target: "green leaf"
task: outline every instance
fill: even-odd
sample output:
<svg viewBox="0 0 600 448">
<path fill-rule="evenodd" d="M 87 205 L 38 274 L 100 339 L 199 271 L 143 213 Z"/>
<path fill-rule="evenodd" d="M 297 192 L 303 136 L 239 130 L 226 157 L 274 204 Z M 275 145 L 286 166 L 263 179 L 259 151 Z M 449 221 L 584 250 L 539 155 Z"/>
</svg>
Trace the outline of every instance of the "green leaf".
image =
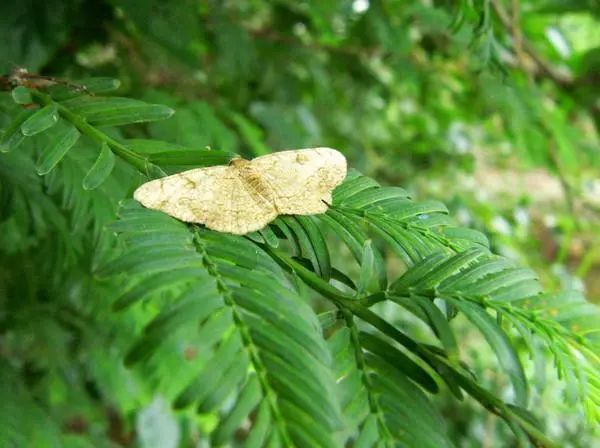
<svg viewBox="0 0 600 448">
<path fill-rule="evenodd" d="M 178 151 L 174 151 L 154 153 L 149 156 L 149 160 L 153 163 L 160 165 L 173 165 L 182 166 L 201 167 L 219 165 L 227 165 L 233 156 L 233 154 L 224 151 L 212 150 L 180 150 Z"/>
<path fill-rule="evenodd" d="M 516 402 L 519 406 L 526 407 L 528 400 L 528 386 L 522 365 L 515 350 L 506 334 L 496 322 L 484 309 L 477 305 L 459 300 L 453 299 L 447 299 L 454 306 L 466 315 L 467 317 L 481 332 L 490 346 L 494 351 L 502 368 L 508 374 L 514 389 Z"/>
<path fill-rule="evenodd" d="M 292 335 L 287 335 L 280 321 L 277 325 L 273 325 L 276 321 L 272 319 L 270 322 L 264 322 L 259 318 L 249 314 L 245 316 L 245 321 L 251 332 L 251 336 L 255 343 L 269 353 L 280 359 L 286 360 L 291 366 L 295 365 L 300 366 L 308 362 L 311 366 L 312 376 L 321 385 L 326 384 L 328 379 L 328 357 L 321 343 L 315 347 L 310 347 L 310 341 L 314 344 L 315 340 L 311 341 L 306 338 L 300 340 L 299 335 L 301 330 L 297 331 Z"/>
<path fill-rule="evenodd" d="M 379 184 L 374 180 L 365 176 L 360 175 L 346 180 L 333 191 L 333 204 L 338 205 L 343 204 L 347 199 L 364 190 L 379 187 Z"/>
<path fill-rule="evenodd" d="M 447 253 L 439 252 L 431 255 L 415 265 L 390 285 L 389 290 L 392 293 L 400 295 L 408 293 L 409 288 L 419 284 L 424 276 L 431 272 L 434 267 L 439 265 L 449 257 Z"/>
<path fill-rule="evenodd" d="M 242 345 L 240 338 L 235 333 L 222 341 L 211 359 L 208 360 L 205 366 L 194 381 L 189 384 L 178 396 L 174 402 L 174 408 L 179 409 L 192 405 L 192 403 L 202 401 L 218 384 L 224 372 L 238 359 L 237 356 L 240 352 Z"/>
<path fill-rule="evenodd" d="M 446 432 L 444 421 L 425 394 L 411 383 L 397 370 L 381 359 L 376 357 L 367 357 L 367 363 L 374 369 L 373 382 L 374 386 L 379 392 L 379 403 L 384 414 L 387 425 L 391 429 L 398 440 L 402 442 L 403 446 L 413 447 L 442 448 L 449 448 L 453 446 Z"/>
<path fill-rule="evenodd" d="M 86 190 L 93 190 L 99 186 L 110 176 L 115 164 L 115 157 L 113 153 L 106 143 L 103 141 L 99 155 L 94 164 L 87 173 L 83 181 L 83 188 Z"/>
<path fill-rule="evenodd" d="M 92 97 L 83 96 L 62 102 L 63 106 L 69 109 L 73 112 L 82 116 L 91 124 L 98 126 L 118 126 L 128 124 L 162 120 L 170 117 L 174 113 L 173 109 L 163 105 L 155 104 L 150 104 L 142 101 L 118 97 Z"/>
<path fill-rule="evenodd" d="M 246 382 L 240 393 L 237 401 L 230 411 L 222 418 L 220 423 L 216 430 L 211 435 L 212 442 L 215 446 L 224 445 L 232 436 L 235 430 L 242 425 L 243 421 L 260 402 L 262 395 L 259 382 L 256 375 L 251 375 Z"/>
<path fill-rule="evenodd" d="M 157 335 L 163 338 L 190 319 L 195 319 L 202 321 L 218 309 L 224 306 L 223 298 L 218 293 L 217 286 L 214 281 L 204 280 L 194 285 L 183 293 L 173 305 L 165 309 L 149 323 L 144 327 L 144 334 L 149 335 Z"/>
<path fill-rule="evenodd" d="M 144 361 L 153 366 L 175 342 L 180 334 L 187 334 L 197 325 L 198 331 L 195 346 L 202 350 L 202 362 L 197 364 L 184 381 L 186 385 L 175 401 L 176 406 L 197 405 L 200 412 L 221 416 L 224 426 L 217 425 L 214 437 L 227 439 L 248 421 L 256 421 L 247 413 L 257 412 L 256 423 L 251 423 L 249 442 L 277 437 L 285 447 L 294 444 L 299 447 L 306 439 L 333 446 L 332 433 L 340 428 L 339 411 L 333 393 L 333 378 L 330 372 L 330 355 L 324 344 L 317 318 L 311 308 L 296 293 L 276 263 L 249 239 L 182 225 L 176 221 L 128 202 L 122 211 L 123 225 L 115 227 L 122 230 L 126 241 L 141 241 L 142 245 L 125 246 L 126 252 L 100 270 L 100 274 L 119 275 L 131 288 L 122 292 L 121 300 L 130 301 L 143 296 L 157 301 L 159 307 L 166 307 L 146 328 L 127 356 L 127 363 Z M 167 241 L 161 245 L 146 245 L 145 240 L 149 241 L 174 231 L 178 240 L 182 228 L 193 231 L 193 245 L 171 246 Z M 199 261 L 195 272 L 182 272 L 177 266 L 188 257 Z M 260 387 L 251 386 L 248 400 L 245 391 L 249 381 L 260 380 Z M 265 434 L 264 425 L 270 427 L 270 436 Z M 148 226 L 140 219 L 147 215 Z M 299 426 L 298 419 L 307 424 Z"/>
<path fill-rule="evenodd" d="M 57 84 L 48 88 L 48 92 L 55 100 L 60 101 L 79 96 L 91 94 L 96 94 L 107 93 L 118 89 L 121 85 L 120 80 L 107 77 L 94 77 L 92 78 L 86 78 L 72 81 L 67 84 Z"/>
<path fill-rule="evenodd" d="M 372 207 L 381 202 L 385 202 L 391 199 L 397 200 L 407 198 L 408 194 L 405 190 L 399 187 L 386 187 L 384 188 L 381 187 L 377 188 L 370 188 L 359 192 L 344 200 L 341 204 L 342 206 L 357 209 L 363 208 L 368 206 Z"/>
<path fill-rule="evenodd" d="M 203 241 L 211 243 L 206 248 L 207 253 L 216 259 L 220 259 L 230 263 L 234 260 L 236 265 L 245 267 L 252 271 L 259 267 L 267 271 L 277 271 L 277 266 L 270 258 L 262 256 L 262 252 L 253 244 L 246 239 L 239 236 L 229 235 L 224 235 L 217 232 L 209 231 L 205 231 L 202 235 Z"/>
<path fill-rule="evenodd" d="M 356 439 L 353 445 L 354 448 L 370 448 L 378 445 L 379 440 L 379 436 L 377 428 L 377 415 L 369 415 L 367 419 L 363 425 L 360 429 L 360 434 Z"/>
<path fill-rule="evenodd" d="M 145 278 L 123 294 L 117 300 L 113 305 L 113 309 L 118 310 L 128 307 L 134 303 L 143 299 L 162 290 L 170 290 L 176 285 L 184 283 L 189 283 L 193 277 L 200 276 L 203 272 L 200 268 L 192 267 L 184 267 L 179 269 L 175 269 L 159 272 L 149 278 Z"/>
<path fill-rule="evenodd" d="M 543 290 L 541 285 L 537 280 L 537 276 L 532 278 L 528 278 L 519 282 L 515 282 L 509 286 L 504 287 L 493 292 L 491 296 L 494 300 L 504 302 L 512 301 L 514 302 L 529 298 L 533 298 L 535 301 L 535 296 L 541 294 Z"/>
<path fill-rule="evenodd" d="M 246 377 L 248 366 L 248 356 L 245 351 L 241 351 L 233 361 L 228 369 L 227 367 L 220 378 L 216 387 L 211 389 L 207 395 L 198 401 L 197 410 L 201 413 L 217 412 L 219 408 L 223 406 L 223 402 L 231 395 L 232 391 L 238 391 L 238 385 L 242 383 Z"/>
<path fill-rule="evenodd" d="M 348 246 L 355 260 L 360 263 L 362 256 L 364 242 L 368 239 L 366 234 L 355 222 L 348 218 L 343 214 L 331 207 L 326 214 L 319 216 L 319 219 L 327 224 L 332 230 L 337 237 L 342 239 L 344 243 Z"/>
<path fill-rule="evenodd" d="M 228 111 L 231 119 L 236 126 L 245 142 L 251 149 L 254 156 L 259 156 L 271 153 L 271 151 L 264 142 L 264 131 L 258 126 L 241 114 L 232 111 Z"/>
<path fill-rule="evenodd" d="M 287 240 L 291 247 L 292 254 L 299 257 L 301 253 L 301 249 L 296 239 L 289 226 L 284 221 L 283 217 L 279 217 L 270 224 L 272 228 L 277 230 L 279 235 L 283 238 Z"/>
<path fill-rule="evenodd" d="M 322 401 L 322 393 L 330 394 L 322 390 L 318 383 L 312 383 L 307 377 L 297 370 L 283 357 L 267 352 L 262 358 L 266 366 L 273 374 L 271 381 L 274 387 L 281 391 L 281 397 L 288 398 L 294 400 L 298 405 L 322 422 L 327 427 L 331 429 L 335 428 L 338 422 L 338 416 L 334 413 L 328 415 L 324 410 L 319 408 L 318 403 Z"/>
<path fill-rule="evenodd" d="M 381 338 L 365 332 L 360 332 L 360 344 L 367 350 L 383 359 L 428 391 L 432 393 L 437 393 L 439 389 L 437 384 L 433 378 L 420 366 L 411 359 L 396 348 L 389 344 Z"/>
<path fill-rule="evenodd" d="M 375 252 L 371 240 L 366 240 L 363 246 L 363 253 L 360 265 L 361 268 L 357 288 L 357 294 L 360 296 L 382 290 L 385 288 L 385 279 L 381 273 L 385 274 L 383 262 L 378 253 Z"/>
<path fill-rule="evenodd" d="M 439 418 L 418 385 L 421 381 L 426 387 L 436 391 L 438 386 L 423 369 L 401 352 L 381 338 L 367 333 L 360 333 L 357 339 L 353 338 L 351 328 L 345 327 L 335 332 L 327 341 L 333 355 L 336 379 L 336 390 L 343 408 L 348 427 L 346 438 L 340 442 L 338 446 L 360 446 L 364 447 L 385 446 L 447 446 L 446 437 Z M 424 427 L 436 420 L 435 431 L 430 428 L 416 444 L 414 440 L 422 429 L 412 419 L 419 421 Z M 388 405 L 387 399 L 398 402 L 398 407 L 393 407 Z M 407 373 L 413 376 L 412 381 L 407 378 Z M 380 379 L 391 378 L 387 383 Z M 430 443 L 427 439 L 436 443 Z"/>
<path fill-rule="evenodd" d="M 299 217 L 293 216 L 281 216 L 280 218 L 292 231 L 301 249 L 304 256 L 310 260 L 314 270 L 320 276 L 324 274 L 323 270 L 330 269 L 328 262 L 329 256 L 319 252 L 321 247 L 319 246 L 315 247 L 305 229 L 300 222 Z M 325 261 L 325 266 L 320 264 Z"/>
<path fill-rule="evenodd" d="M 271 414 L 268 402 L 264 400 L 258 407 L 254 424 L 250 431 L 245 444 L 246 448 L 261 448 L 268 445 L 265 442 L 270 432 L 276 436 L 278 433 L 277 428 L 273 428 L 270 423 L 271 419 Z M 273 444 L 269 446 L 277 447 L 282 445 L 281 444 Z"/>
<path fill-rule="evenodd" d="M 379 221 L 371 220 L 370 230 L 374 233 L 389 245 L 390 249 L 398 256 L 405 265 L 410 266 L 420 261 L 421 257 L 416 247 L 404 241 L 404 235 L 399 227 L 380 220 Z"/>
<path fill-rule="evenodd" d="M 186 300 L 183 296 L 178 301 L 183 302 L 176 305 L 167 311 L 162 313 L 149 324 L 145 328 L 144 334 L 128 351 L 124 361 L 125 365 L 129 366 L 147 359 L 178 330 L 183 327 L 190 321 L 202 322 L 202 330 L 214 335 L 218 340 L 227 329 L 231 327 L 232 322 L 230 316 L 225 313 L 218 314 L 217 310 L 222 310 L 223 302 L 219 295 L 207 293 L 199 293 L 193 297 L 193 301 Z M 211 346 L 213 342 L 208 337 L 203 339 L 204 344 Z M 196 288 L 191 288 L 189 292 L 196 292 Z M 210 314 L 210 323 L 206 320 Z M 184 296 L 190 295 L 188 291 Z"/>
<path fill-rule="evenodd" d="M 79 131 L 69 123 L 62 123 L 46 133 L 49 141 L 48 145 L 43 149 L 36 165 L 36 170 L 38 174 L 45 175 L 52 171 L 55 167 L 75 144 L 80 136 Z"/>
<path fill-rule="evenodd" d="M 419 289 L 427 289 L 438 285 L 440 282 L 466 267 L 468 267 L 470 263 L 482 256 L 485 252 L 478 248 L 474 248 L 465 251 L 454 256 L 434 268 L 419 280 Z"/>
<path fill-rule="evenodd" d="M 191 241 L 191 234 L 185 224 L 173 218 L 162 212 L 143 208 L 139 203 L 131 199 L 123 202 L 123 206 L 120 211 L 120 219 L 110 225 L 110 229 L 116 232 L 122 233 L 125 238 L 131 237 L 142 238 L 147 238 L 150 242 L 154 241 L 157 236 L 167 237 L 167 242 L 174 246 L 184 247 L 190 245 Z"/>
<path fill-rule="evenodd" d="M 289 302 L 281 301 L 274 297 L 256 292 L 252 292 L 245 289 L 242 290 L 238 289 L 234 294 L 235 303 L 246 310 L 262 317 L 274 330 L 278 329 L 286 333 L 290 340 L 295 342 L 299 346 L 303 348 L 317 360 L 322 363 L 327 364 L 329 360 L 328 354 L 319 343 L 313 332 L 308 330 L 306 325 L 288 321 L 281 317 L 296 312 L 301 315 L 302 311 L 298 306 L 294 307 Z"/>
<path fill-rule="evenodd" d="M 33 100 L 30 91 L 26 87 L 22 86 L 18 86 L 11 91 L 12 99 L 18 104 L 25 105 L 33 103 Z"/>
<path fill-rule="evenodd" d="M 439 288 L 442 291 L 448 291 L 450 292 L 462 289 L 472 284 L 478 284 L 488 276 L 495 273 L 499 273 L 514 266 L 514 263 L 508 260 L 498 257 L 492 257 L 483 260 L 469 268 L 462 271 L 446 279 L 440 283 Z"/>
<path fill-rule="evenodd" d="M 314 250 L 315 255 L 318 261 L 318 263 L 320 274 L 326 281 L 331 277 L 331 263 L 329 251 L 323 235 L 320 229 L 315 222 L 315 218 L 308 216 L 296 216 L 296 219 L 304 229 Z"/>
<path fill-rule="evenodd" d="M 449 227 L 444 229 L 443 233 L 449 238 L 456 240 L 464 240 L 472 243 L 477 244 L 489 249 L 490 245 L 488 238 L 482 233 L 473 229 L 463 228 Z"/>
<path fill-rule="evenodd" d="M 26 136 L 32 136 L 40 133 L 48 129 L 53 126 L 58 122 L 59 118 L 58 110 L 56 104 L 50 104 L 45 106 L 37 111 L 26 120 L 21 126 L 21 132 Z"/>
<path fill-rule="evenodd" d="M 73 81 L 74 84 L 79 85 L 85 86 L 86 90 L 94 94 L 110 92 L 118 89 L 121 85 L 121 81 L 118 79 L 107 77 L 94 77 L 90 78 L 86 78 Z"/>
<path fill-rule="evenodd" d="M 471 295 L 493 295 L 495 299 L 503 293 L 508 294 L 508 298 L 516 300 L 536 294 L 540 291 L 540 286 L 537 280 L 537 276 L 533 270 L 511 267 L 499 272 L 493 272 L 476 282 L 470 284 L 460 283 L 460 290 L 466 294 Z M 513 287 L 519 283 L 527 285 L 527 291 L 525 295 L 519 294 L 517 289 Z"/>
<path fill-rule="evenodd" d="M 584 335 L 590 342 L 597 346 L 600 345 L 600 332 L 598 328 L 598 322 L 600 322 L 600 309 L 596 306 L 590 304 L 580 292 L 574 291 L 565 291 L 560 293 L 546 294 L 537 297 L 529 303 L 525 303 L 521 306 L 525 306 L 529 309 L 534 309 L 547 318 L 555 321 L 578 334 Z"/>
<path fill-rule="evenodd" d="M 126 257 L 108 266 L 106 271 L 99 271 L 97 276 L 101 277 L 108 272 L 112 274 L 116 272 L 122 272 L 120 268 L 121 266 L 131 274 L 156 274 L 164 272 L 173 272 L 177 269 L 202 267 L 202 259 L 192 252 L 183 252 L 179 249 L 172 249 L 169 244 L 169 248 L 159 247 L 140 247 L 140 252 L 133 253 L 129 253 L 130 257 Z"/>
<path fill-rule="evenodd" d="M 337 310 L 331 310 L 319 314 L 318 317 L 320 326 L 325 332 L 331 328 L 338 322 L 340 318 L 339 314 Z"/>
<path fill-rule="evenodd" d="M 457 342 L 453 332 L 448 323 L 447 319 L 437 306 L 428 298 L 416 295 L 410 296 L 425 312 L 428 318 L 430 325 L 442 343 L 448 355 L 449 360 L 454 363 L 458 363 L 459 357 L 458 343 Z"/>
<path fill-rule="evenodd" d="M 432 200 L 417 202 L 405 199 L 401 199 L 386 204 L 382 206 L 382 212 L 388 214 L 396 220 L 408 220 L 412 218 L 418 218 L 411 221 L 418 224 L 420 218 L 424 216 L 428 216 L 432 214 L 447 214 L 448 211 L 445 205 L 441 202 Z"/>
<path fill-rule="evenodd" d="M 448 258 L 447 254 L 443 252 L 434 253 L 420 262 L 416 264 L 391 285 L 389 291 L 399 295 L 408 293 L 410 288 L 414 288 L 421 291 L 436 287 L 441 282 L 457 273 L 457 272 L 469 267 L 472 262 L 483 256 L 485 252 L 478 248 L 472 248 Z"/>
<path fill-rule="evenodd" d="M 5 130 L 0 139 L 0 152 L 7 153 L 19 147 L 26 137 L 21 131 L 21 126 L 34 112 L 31 110 L 24 110 L 26 111 L 21 111 Z"/>
<path fill-rule="evenodd" d="M 402 345 L 410 351 L 414 351 L 418 348 L 418 343 L 410 337 L 369 309 L 358 306 L 356 307 L 352 307 L 352 311 L 355 315 L 371 325 L 374 328 Z"/>
<path fill-rule="evenodd" d="M 333 428 L 325 428 L 323 424 L 316 425 L 312 424 L 316 416 L 297 406 L 293 401 L 287 400 L 282 400 L 280 406 L 283 412 L 288 416 L 289 421 L 287 427 L 297 446 L 323 447 L 334 448 L 335 446 L 333 439 Z"/>
<path fill-rule="evenodd" d="M 454 225 L 454 221 L 447 215 L 436 212 L 432 214 L 427 214 L 417 215 L 403 219 L 407 224 L 411 224 L 413 226 L 418 226 L 418 228 L 425 229 L 448 228 L 448 226 Z"/>
<path fill-rule="evenodd" d="M 273 230 L 268 226 L 258 231 L 263 238 L 265 242 L 266 243 L 271 247 L 275 248 L 279 247 L 279 240 Z"/>
<path fill-rule="evenodd" d="M 199 167 L 219 165 L 226 165 L 235 154 L 224 151 L 201 148 L 192 148 L 167 142 L 163 142 L 158 140 L 136 139 L 130 139 L 125 141 L 125 145 L 133 151 L 142 155 L 147 155 L 150 162 L 161 165 L 174 166 L 184 166 Z"/>
<path fill-rule="evenodd" d="M 366 240 L 363 246 L 363 253 L 361 263 L 361 267 L 359 279 L 357 286 L 357 295 L 361 296 L 368 292 L 373 292 L 378 289 L 373 287 L 373 280 L 376 279 L 374 261 L 374 257 L 371 240 Z"/>
<path fill-rule="evenodd" d="M 0 403 L 0 446 L 9 447 L 33 446 L 41 448 L 55 448 L 62 445 L 61 428 L 48 412 L 43 408 L 24 381 L 21 372 L 14 366 L 3 360 L 0 364 L 0 395 L 2 399 Z"/>
</svg>

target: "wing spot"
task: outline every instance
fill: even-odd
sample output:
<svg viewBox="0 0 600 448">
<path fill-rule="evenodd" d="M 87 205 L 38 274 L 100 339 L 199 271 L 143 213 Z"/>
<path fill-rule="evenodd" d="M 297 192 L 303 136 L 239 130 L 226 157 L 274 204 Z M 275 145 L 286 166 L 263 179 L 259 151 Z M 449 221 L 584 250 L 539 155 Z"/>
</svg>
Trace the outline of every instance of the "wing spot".
<svg viewBox="0 0 600 448">
<path fill-rule="evenodd" d="M 301 164 L 304 164 L 309 161 L 309 157 L 307 154 L 300 152 L 296 154 L 296 161 Z"/>
<path fill-rule="evenodd" d="M 182 176 L 185 181 L 185 184 L 186 188 L 190 189 L 194 189 L 198 188 L 198 184 L 187 176 Z"/>
</svg>

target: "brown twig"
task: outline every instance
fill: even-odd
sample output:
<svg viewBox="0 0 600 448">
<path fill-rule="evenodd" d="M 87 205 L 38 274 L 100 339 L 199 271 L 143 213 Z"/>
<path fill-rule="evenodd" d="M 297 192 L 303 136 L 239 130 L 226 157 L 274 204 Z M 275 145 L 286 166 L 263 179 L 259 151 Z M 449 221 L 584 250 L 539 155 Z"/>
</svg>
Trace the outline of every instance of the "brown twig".
<svg viewBox="0 0 600 448">
<path fill-rule="evenodd" d="M 511 31 L 513 42 L 513 44 L 517 60 L 520 66 L 523 67 L 527 65 L 527 58 L 525 52 L 523 48 L 523 35 L 520 26 L 520 7 L 519 0 L 512 0 L 511 7 L 511 11 L 512 15 L 511 20 Z M 529 70 L 526 74 L 530 75 Z"/>
<path fill-rule="evenodd" d="M 520 66 L 528 73 L 535 75 L 541 73 L 548 77 L 558 84 L 566 87 L 572 85 L 574 81 L 571 75 L 558 70 L 540 56 L 535 48 L 523 35 L 522 31 L 519 26 L 518 0 L 512 0 L 512 17 L 505 9 L 499 0 L 491 0 L 491 4 L 500 21 L 512 34 L 515 41 L 514 46 Z M 533 68 L 524 62 L 523 54 L 526 54 L 535 64 Z"/>
<path fill-rule="evenodd" d="M 93 96 L 93 93 L 89 91 L 85 85 L 73 83 L 69 81 L 56 78 L 28 72 L 24 67 L 14 67 L 9 74 L 0 76 L 0 90 L 7 91 L 19 86 L 23 86 L 32 89 L 43 89 L 57 85 L 62 85 L 74 90 L 80 92 Z"/>
</svg>

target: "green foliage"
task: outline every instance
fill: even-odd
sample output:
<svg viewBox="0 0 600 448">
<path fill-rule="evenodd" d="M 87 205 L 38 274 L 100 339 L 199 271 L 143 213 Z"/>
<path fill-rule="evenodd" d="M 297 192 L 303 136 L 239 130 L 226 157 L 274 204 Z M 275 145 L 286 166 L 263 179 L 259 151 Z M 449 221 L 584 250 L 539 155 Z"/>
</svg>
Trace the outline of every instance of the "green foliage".
<svg viewBox="0 0 600 448">
<path fill-rule="evenodd" d="M 374 443 L 432 446 L 450 445 L 437 412 L 419 386 L 433 394 L 444 384 L 460 396 L 462 389 L 514 427 L 515 433 L 546 443 L 542 430 L 523 416 L 528 402 L 526 377 L 505 322 L 548 343 L 561 373 L 573 379 L 592 416 L 600 400 L 599 392 L 587 378 L 599 367 L 591 343 L 571 329 L 587 330 L 591 320 L 584 301 L 556 295 L 540 303 L 540 289 L 534 275 L 490 254 L 484 237 L 479 233 L 449 226 L 444 205 L 434 202 L 415 203 L 402 188 L 380 187 L 376 182 L 355 172 L 334 193 L 333 205 L 325 215 L 310 217 L 280 217 L 267 228 L 246 238 L 230 236 L 183 224 L 159 212 L 144 209 L 131 201 L 121 205 L 119 220 L 105 229 L 119 234 L 120 255 L 98 265 L 93 274 L 95 279 L 111 278 L 112 307 L 135 316 L 143 328 L 124 359 L 128 365 L 139 365 L 142 373 L 153 369 L 162 352 L 182 337 L 197 353 L 199 361 L 178 370 L 163 392 L 176 408 L 194 407 L 197 412 L 214 417 L 207 431 L 215 445 L 242 438 L 250 445 L 335 446 L 349 439 L 367 447 Z M 63 206 L 75 230 L 94 204 L 87 203 L 90 184 L 102 187 L 115 165 L 113 154 L 125 150 L 147 172 L 149 159 L 128 149 L 127 140 L 114 140 L 89 122 L 117 124 L 154 120 L 163 108 L 131 100 L 81 96 L 58 102 L 38 92 L 35 97 L 47 104 L 25 120 L 18 129 L 25 137 L 13 155 L 38 157 L 37 174 L 49 175 L 53 168 L 70 166 L 62 160 L 72 153 L 81 133 L 102 144 L 83 144 L 90 156 L 89 169 L 78 176 L 65 171 L 54 179 L 64 198 Z M 516 394 L 511 406 L 480 386 L 460 360 L 458 339 L 449 323 L 456 312 L 465 314 L 490 343 Z M 372 309 L 380 302 L 397 303 L 430 327 L 434 345 L 415 339 Z M 344 244 L 360 266 L 358 281 L 332 265 L 330 250 Z M 324 332 L 298 280 L 320 295 L 334 314 Z M 405 264 L 406 271 L 387 285 L 384 247 Z M 532 312 L 541 304 L 551 303 L 554 320 Z M 13 203 L 7 218 L 23 212 L 21 203 Z M 212 150 L 197 150 L 190 163 Z M 155 376 L 168 373 L 168 364 L 154 372 Z M 10 183 L 3 187 L 13 194 L 17 185 Z M 294 256 L 290 256 L 282 243 L 288 242 Z M 172 154 L 194 151 L 177 147 Z M 580 354 L 590 366 L 581 367 Z M 336 286 L 328 280 L 337 278 L 342 284 Z M 32 144 L 43 137 L 50 143 Z"/>
<path fill-rule="evenodd" d="M 412 199 L 414 187 L 381 186 L 376 177 L 393 184 L 442 159 L 453 169 L 465 162 L 449 136 L 456 122 L 481 122 L 492 142 L 506 131 L 527 163 L 547 165 L 572 187 L 598 159 L 568 118 L 569 110 L 546 105 L 544 87 L 520 82 L 522 71 L 511 72 L 501 52 L 511 37 L 498 32 L 504 16 L 498 2 L 460 2 L 452 8 L 426 6 L 423 2 L 374 1 L 361 13 L 345 2 L 244 2 L 236 3 L 114 1 L 69 5 L 111 20 L 114 42 L 145 43 L 121 74 L 125 88 L 111 77 L 93 77 L 41 86 L 17 85 L 0 99 L 0 352 L 0 446 L 184 446 L 201 441 L 209 446 L 358 446 L 450 447 L 462 444 L 446 408 L 454 414 L 475 402 L 487 417 L 497 416 L 512 433 L 507 442 L 518 446 L 559 446 L 545 420 L 551 410 L 538 407 L 539 367 L 551 359 L 564 388 L 567 403 L 584 411 L 591 426 L 600 422 L 600 310 L 575 291 L 545 292 L 536 272 L 495 253 L 496 244 L 478 230 L 455 225 L 444 202 Z M 275 147 L 321 144 L 324 137 L 371 177 L 353 169 L 333 194 L 333 203 L 324 215 L 279 217 L 264 229 L 242 237 L 218 233 L 141 207 L 130 195 L 141 182 L 194 167 L 225 164 L 238 152 L 260 156 Z M 69 37 L 86 35 L 79 27 L 53 32 L 65 9 L 28 11 L 22 6 L 9 11 L 10 30 L 22 29 L 18 18 L 31 13 L 53 38 L 35 31 L 14 57 L 34 68 L 57 61 L 49 58 Z M 176 88 L 145 90 L 135 84 L 135 65 L 168 63 L 185 73 Z M 456 85 L 461 76 L 452 62 L 468 48 L 472 73 L 490 70 L 467 85 Z M 483 373 L 469 339 L 487 343 Z M 494 129 L 495 117 L 480 115 L 490 107 L 502 116 L 501 130 Z M 441 63 L 440 80 L 424 74 Z M 565 8 L 560 2 L 545 2 L 539 9 Z M 497 382 L 488 381 L 484 370 L 497 370 Z M 189 70 L 200 58 L 206 63 L 192 75 Z M 395 83 L 397 72 L 413 81 Z M 413 49 L 417 33 L 423 40 Z"/>
</svg>

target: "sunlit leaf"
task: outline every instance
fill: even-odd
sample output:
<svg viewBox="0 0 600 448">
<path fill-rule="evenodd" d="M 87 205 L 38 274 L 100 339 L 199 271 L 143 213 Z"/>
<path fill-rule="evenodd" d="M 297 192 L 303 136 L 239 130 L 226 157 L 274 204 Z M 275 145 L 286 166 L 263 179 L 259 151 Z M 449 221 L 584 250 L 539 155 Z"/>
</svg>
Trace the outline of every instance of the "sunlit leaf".
<svg viewBox="0 0 600 448">
<path fill-rule="evenodd" d="M 55 104 L 50 104 L 45 106 L 37 111 L 26 120 L 21 126 L 21 132 L 26 136 L 32 136 L 40 133 L 48 129 L 53 126 L 58 122 L 59 118 L 57 107 Z"/>
<path fill-rule="evenodd" d="M 112 151 L 105 142 L 103 143 L 99 154 L 94 164 L 90 169 L 83 180 L 83 188 L 87 190 L 93 190 L 103 183 L 110 175 L 114 167 L 115 161 L 115 157 Z"/>
<path fill-rule="evenodd" d="M 54 168 L 74 145 L 80 137 L 80 133 L 73 125 L 66 123 L 62 123 L 46 133 L 48 143 L 43 149 L 36 166 L 38 174 L 45 175 L 54 169 Z"/>
<path fill-rule="evenodd" d="M 118 126 L 133 123 L 138 123 L 151 121 L 162 120 L 170 117 L 175 112 L 170 108 L 163 105 L 146 103 L 142 101 L 118 97 L 98 97 L 80 96 L 76 98 L 62 102 L 63 106 L 82 116 L 89 122 L 97 126 Z"/>
</svg>

